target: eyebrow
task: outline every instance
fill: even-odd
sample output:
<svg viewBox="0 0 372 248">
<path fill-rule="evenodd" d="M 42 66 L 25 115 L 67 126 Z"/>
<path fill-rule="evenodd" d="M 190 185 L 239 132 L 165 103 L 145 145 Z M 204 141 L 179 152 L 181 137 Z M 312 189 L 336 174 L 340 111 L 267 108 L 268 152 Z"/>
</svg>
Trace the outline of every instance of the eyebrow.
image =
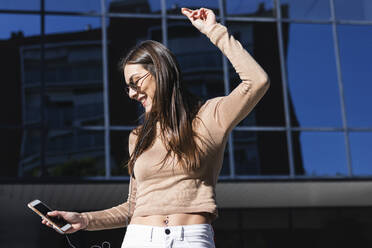
<svg viewBox="0 0 372 248">
<path fill-rule="evenodd" d="M 132 81 L 133 81 L 133 77 L 139 74 L 140 73 L 136 73 L 130 76 L 132 77 L 129 78 L 129 82 L 128 83 Z"/>
</svg>

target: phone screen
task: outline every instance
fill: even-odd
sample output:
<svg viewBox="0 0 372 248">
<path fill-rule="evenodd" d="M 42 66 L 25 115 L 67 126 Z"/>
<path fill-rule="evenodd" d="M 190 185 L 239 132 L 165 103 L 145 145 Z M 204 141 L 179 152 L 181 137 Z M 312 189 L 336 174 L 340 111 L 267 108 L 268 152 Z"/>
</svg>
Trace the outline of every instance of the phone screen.
<svg viewBox="0 0 372 248">
<path fill-rule="evenodd" d="M 59 227 L 61 228 L 67 224 L 69 224 L 63 218 L 50 216 L 47 215 L 48 212 L 52 211 L 51 209 L 41 202 L 34 206 L 35 210 L 36 209 L 42 214 L 49 218 L 52 221 Z"/>
</svg>

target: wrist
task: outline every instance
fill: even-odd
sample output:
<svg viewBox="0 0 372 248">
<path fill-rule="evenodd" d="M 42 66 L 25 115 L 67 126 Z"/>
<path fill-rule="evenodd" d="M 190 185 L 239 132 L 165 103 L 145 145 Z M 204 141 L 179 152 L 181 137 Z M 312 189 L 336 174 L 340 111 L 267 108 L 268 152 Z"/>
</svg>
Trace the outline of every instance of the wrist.
<svg viewBox="0 0 372 248">
<path fill-rule="evenodd" d="M 217 22 L 213 24 L 206 27 L 205 28 L 203 31 L 203 35 L 204 33 L 207 37 L 212 30 L 218 23 Z"/>
<path fill-rule="evenodd" d="M 89 223 L 89 219 L 87 214 L 85 213 L 81 213 L 80 212 L 79 217 L 81 220 L 82 225 L 81 229 L 84 230 L 88 227 Z"/>
</svg>

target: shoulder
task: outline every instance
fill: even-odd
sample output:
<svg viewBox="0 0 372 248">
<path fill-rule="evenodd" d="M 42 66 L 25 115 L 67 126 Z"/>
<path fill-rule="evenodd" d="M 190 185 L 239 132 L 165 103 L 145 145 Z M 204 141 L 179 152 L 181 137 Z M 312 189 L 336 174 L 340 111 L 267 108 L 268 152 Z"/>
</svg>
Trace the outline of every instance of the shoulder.
<svg viewBox="0 0 372 248">
<path fill-rule="evenodd" d="M 208 100 L 201 106 L 198 113 L 198 117 L 206 116 L 210 116 L 210 114 L 214 114 L 213 113 L 216 109 L 223 98 L 224 97 L 216 97 Z"/>
</svg>

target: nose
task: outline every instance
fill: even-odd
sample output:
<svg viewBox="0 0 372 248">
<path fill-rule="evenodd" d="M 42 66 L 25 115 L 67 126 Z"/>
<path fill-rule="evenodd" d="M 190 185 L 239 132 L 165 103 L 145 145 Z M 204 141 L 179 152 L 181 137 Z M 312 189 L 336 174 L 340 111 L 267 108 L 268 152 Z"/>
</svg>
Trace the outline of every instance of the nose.
<svg viewBox="0 0 372 248">
<path fill-rule="evenodd" d="M 137 91 L 136 91 L 131 88 L 129 88 L 129 90 L 128 94 L 130 98 L 134 99 L 137 94 Z"/>
</svg>

